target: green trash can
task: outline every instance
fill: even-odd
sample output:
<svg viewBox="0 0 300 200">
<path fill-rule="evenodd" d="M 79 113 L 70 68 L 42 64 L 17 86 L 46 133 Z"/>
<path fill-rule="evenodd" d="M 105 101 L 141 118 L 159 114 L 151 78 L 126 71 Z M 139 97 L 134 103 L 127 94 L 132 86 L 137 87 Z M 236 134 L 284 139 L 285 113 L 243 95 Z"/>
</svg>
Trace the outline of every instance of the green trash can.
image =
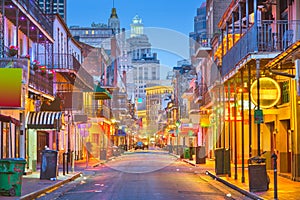
<svg viewBox="0 0 300 200">
<path fill-rule="evenodd" d="M 189 159 L 190 157 L 190 149 L 189 148 L 185 148 L 184 151 L 184 157 L 185 159 Z"/>
<path fill-rule="evenodd" d="M 21 158 L 10 158 L 6 159 L 1 159 L 0 162 L 0 194 L 6 196 L 21 196 L 22 178 L 23 172 L 24 174 L 25 168 L 26 160 Z"/>
</svg>

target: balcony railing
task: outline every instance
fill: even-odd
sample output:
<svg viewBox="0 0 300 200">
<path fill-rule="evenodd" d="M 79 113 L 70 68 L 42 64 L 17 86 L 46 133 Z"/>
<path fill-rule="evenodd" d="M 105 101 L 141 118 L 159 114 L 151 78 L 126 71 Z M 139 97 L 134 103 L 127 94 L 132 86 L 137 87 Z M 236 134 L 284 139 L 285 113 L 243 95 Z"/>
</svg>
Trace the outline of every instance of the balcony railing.
<svg viewBox="0 0 300 200">
<path fill-rule="evenodd" d="M 268 20 L 264 20 L 258 23 L 257 34 L 257 39 L 255 33 L 256 29 L 253 25 L 234 45 L 223 57 L 221 74 L 224 76 L 234 69 L 237 64 L 244 58 L 249 54 L 256 52 L 256 44 L 258 48 L 258 52 L 280 52 L 285 50 L 289 46 L 295 42 L 300 39 L 300 21 L 298 20 L 291 21 L 283 20 L 278 21 Z"/>
<path fill-rule="evenodd" d="M 53 80 L 49 78 L 48 74 L 43 75 L 39 72 L 35 72 L 32 70 L 30 70 L 29 80 L 27 77 L 27 73 L 24 73 L 23 72 L 23 77 L 28 84 L 29 88 L 31 88 L 45 94 L 52 95 L 53 97 Z M 0 68 L 23 68 L 24 72 L 28 71 L 28 60 L 23 58 L 4 58 L 0 59 Z"/>
<path fill-rule="evenodd" d="M 53 36 L 53 33 L 52 22 L 50 18 L 50 15 L 45 15 L 40 9 L 38 3 L 37 5 L 37 1 L 25 0 L 18 0 L 18 1 L 31 15 L 46 31 L 48 33 L 52 36 Z"/>
<path fill-rule="evenodd" d="M 96 118 L 96 117 L 100 118 L 104 118 L 109 119 L 111 118 L 111 111 L 110 107 L 107 107 L 109 106 L 103 104 L 103 105 L 99 106 L 101 105 L 95 106 L 91 105 L 89 106 L 85 106 L 84 109 L 85 115 L 86 113 L 88 117 L 92 117 Z"/>
<path fill-rule="evenodd" d="M 42 75 L 42 74 L 38 72 L 34 72 L 33 70 L 30 70 L 29 85 L 29 87 L 44 93 L 53 96 L 53 80 L 51 79 L 49 79 L 47 75 Z"/>
<path fill-rule="evenodd" d="M 39 54 L 37 59 L 40 63 L 43 66 L 47 66 L 49 70 L 50 69 L 59 70 L 70 70 L 76 72 L 79 77 L 85 81 L 88 85 L 93 87 L 93 83 L 94 84 L 92 75 L 87 72 L 86 70 L 74 56 L 70 54 L 64 54 L 54 53 L 53 55 L 53 59 L 49 58 L 48 54 Z"/>
</svg>

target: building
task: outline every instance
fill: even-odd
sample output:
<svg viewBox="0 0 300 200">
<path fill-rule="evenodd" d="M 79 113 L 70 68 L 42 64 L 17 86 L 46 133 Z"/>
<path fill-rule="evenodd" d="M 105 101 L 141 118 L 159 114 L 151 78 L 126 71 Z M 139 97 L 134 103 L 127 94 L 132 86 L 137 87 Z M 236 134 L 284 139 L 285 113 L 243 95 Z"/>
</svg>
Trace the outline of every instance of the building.
<svg viewBox="0 0 300 200">
<path fill-rule="evenodd" d="M 67 0 L 36 0 L 38 4 L 42 11 L 46 14 L 57 14 L 57 12 L 66 23 L 67 23 Z"/>
<path fill-rule="evenodd" d="M 2 139 L 0 145 L 1 150 L 0 154 L 0 158 L 14 158 L 19 157 L 28 159 L 27 146 L 28 148 L 28 133 L 26 129 L 27 123 L 26 117 L 28 112 L 36 106 L 41 104 L 41 100 L 50 101 L 54 99 L 53 90 L 53 78 L 47 73 L 35 72 L 33 66 L 33 62 L 38 56 L 38 49 L 43 46 L 44 53 L 49 53 L 49 50 L 53 48 L 54 41 L 52 37 L 53 30 L 50 18 L 37 9 L 37 5 L 32 2 L 32 6 L 27 9 L 23 9 L 25 2 L 14 2 L 2 1 L 0 5 L 1 7 L 0 50 L 1 80 L 3 85 L 16 85 L 15 91 L 14 96 L 7 96 L 1 100 L 0 112 L 1 118 L 1 135 Z M 10 83 L 3 77 L 13 77 Z M 61 119 L 60 115 L 54 115 L 59 123 Z M 49 124 L 50 129 L 55 127 L 52 120 Z M 15 13 L 18 11 L 20 18 L 16 18 Z M 36 166 L 36 158 L 32 165 Z M 61 127 L 56 127 L 56 130 L 60 130 Z M 38 10 L 38 12 L 33 12 L 33 10 Z M 1 91 L 2 94 L 8 92 Z M 14 104 L 9 103 L 14 101 Z M 7 98 L 8 102 L 4 99 Z M 9 10 L 14 12 L 8 12 Z M 25 16 L 31 16 L 30 18 Z"/>
<path fill-rule="evenodd" d="M 195 46 L 199 41 L 207 39 L 206 19 L 206 2 L 203 2 L 199 8 L 197 8 L 196 16 L 194 18 L 194 31 L 189 34 L 189 36 L 192 40 L 190 42 L 190 54 L 191 56 L 194 55 L 196 48 L 196 46 Z"/>
<path fill-rule="evenodd" d="M 116 8 L 112 8 L 111 14 L 109 19 L 108 20 L 108 24 L 100 23 L 95 23 L 93 22 L 90 27 L 82 27 L 74 25 L 73 25 L 69 27 L 70 31 L 74 38 L 80 42 L 84 43 L 97 48 L 103 48 L 107 50 L 110 50 L 110 38 L 115 35 L 119 36 L 120 32 L 120 21 L 117 15 Z M 125 32 L 125 29 L 121 30 Z"/>
<path fill-rule="evenodd" d="M 202 76 L 208 85 L 208 90 L 202 93 L 202 107 L 209 120 L 207 125 L 208 131 L 207 139 L 212 141 L 209 148 L 213 150 L 217 148 L 225 148 L 229 150 L 230 160 L 236 166 L 241 163 L 243 171 L 246 160 L 254 156 L 260 156 L 265 151 L 266 169 L 273 169 L 271 154 L 278 155 L 278 173 L 289 177 L 293 180 L 299 180 L 299 152 L 297 146 L 299 139 L 299 131 L 298 124 L 299 117 L 297 79 L 292 79 L 297 75 L 298 63 L 298 55 L 299 25 L 299 16 L 294 12 L 299 5 L 300 1 L 284 1 L 280 0 L 263 2 L 255 0 L 249 0 L 244 3 L 232 0 L 219 21 L 220 36 L 219 40 L 212 40 L 209 52 L 220 73 L 217 77 L 212 73 Z M 212 65 L 207 62 L 205 67 L 212 72 Z M 199 49 L 196 56 L 202 57 L 203 49 Z M 209 157 L 214 157 L 212 150 Z M 235 172 L 235 178 L 239 178 Z"/>
<path fill-rule="evenodd" d="M 131 65 L 126 69 L 127 73 L 127 88 L 128 96 L 135 99 L 138 103 L 138 110 L 146 109 L 146 90 L 145 90 L 148 85 L 155 84 L 160 80 L 160 63 L 157 58 L 157 54 L 152 52 L 151 48 L 151 44 L 148 38 L 144 33 L 143 27 L 142 20 L 137 14 L 132 20 L 131 29 L 131 37 L 126 40 L 128 50 L 127 54 L 129 59 L 131 59 Z"/>
</svg>

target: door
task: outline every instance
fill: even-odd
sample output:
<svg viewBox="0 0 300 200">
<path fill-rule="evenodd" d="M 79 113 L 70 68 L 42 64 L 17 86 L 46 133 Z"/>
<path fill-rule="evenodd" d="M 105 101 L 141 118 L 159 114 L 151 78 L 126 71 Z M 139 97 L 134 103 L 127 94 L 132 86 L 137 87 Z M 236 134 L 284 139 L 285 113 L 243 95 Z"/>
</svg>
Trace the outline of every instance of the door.
<svg viewBox="0 0 300 200">
<path fill-rule="evenodd" d="M 42 152 L 45 148 L 45 146 L 49 147 L 49 136 L 47 132 L 38 131 L 37 134 L 37 163 L 40 163 L 41 159 L 41 156 Z"/>
</svg>

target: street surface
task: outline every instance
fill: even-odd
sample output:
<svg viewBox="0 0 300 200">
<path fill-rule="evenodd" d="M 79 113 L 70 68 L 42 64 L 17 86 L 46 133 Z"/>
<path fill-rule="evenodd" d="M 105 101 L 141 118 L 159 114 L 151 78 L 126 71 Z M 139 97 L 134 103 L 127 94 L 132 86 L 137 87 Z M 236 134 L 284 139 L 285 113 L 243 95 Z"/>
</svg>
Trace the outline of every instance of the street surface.
<svg viewBox="0 0 300 200">
<path fill-rule="evenodd" d="M 138 150 L 131 153 L 127 153 L 96 168 L 84 170 L 84 175 L 76 180 L 37 199 L 47 199 L 78 200 L 90 199 L 117 200 L 141 200 L 166 199 L 179 200 L 183 199 L 187 200 L 212 199 L 216 200 L 221 199 L 250 199 L 212 179 L 205 174 L 205 169 L 200 167 L 196 168 L 179 160 L 175 157 L 164 152 L 152 151 L 144 151 Z"/>
</svg>

